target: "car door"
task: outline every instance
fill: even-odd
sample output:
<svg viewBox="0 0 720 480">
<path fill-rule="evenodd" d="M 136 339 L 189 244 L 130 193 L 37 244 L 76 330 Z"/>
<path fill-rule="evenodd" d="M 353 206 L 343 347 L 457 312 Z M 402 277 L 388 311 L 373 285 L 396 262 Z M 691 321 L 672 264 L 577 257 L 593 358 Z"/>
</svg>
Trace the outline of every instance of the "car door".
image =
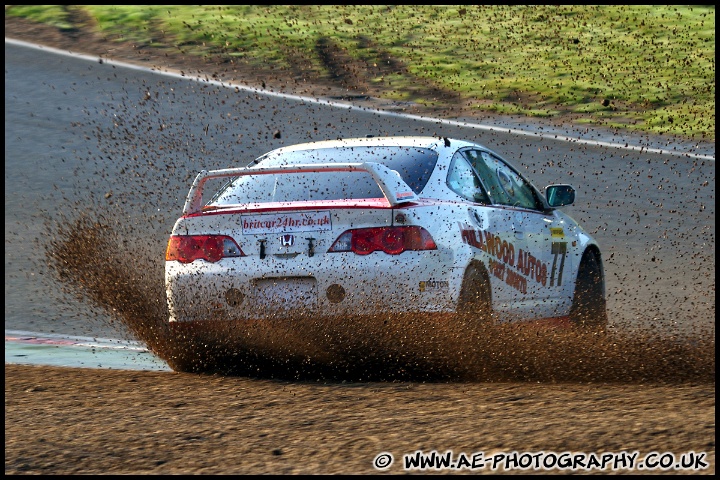
<svg viewBox="0 0 720 480">
<path fill-rule="evenodd" d="M 490 277 L 490 287 L 492 291 L 493 306 L 500 321 L 507 321 L 505 314 L 509 313 L 509 306 L 516 304 L 523 299 L 517 298 L 521 294 L 513 283 L 514 273 L 509 270 L 509 266 L 514 264 L 515 251 L 513 244 L 514 232 L 512 214 L 510 210 L 493 206 L 480 178 L 469 160 L 473 155 L 464 149 L 455 154 L 448 170 L 447 183 L 448 187 L 468 202 L 468 210 L 467 221 L 461 222 L 460 233 L 462 240 L 473 248 L 474 259 L 484 264 Z"/>
<path fill-rule="evenodd" d="M 505 313 L 507 320 L 515 320 L 549 318 L 563 315 L 568 306 L 567 284 L 571 268 L 562 220 L 549 211 L 545 211 L 537 190 L 503 159 L 491 152 L 475 148 L 468 148 L 462 152 L 479 177 L 492 208 L 484 208 L 477 214 L 486 223 L 481 226 L 486 238 L 485 242 L 492 259 L 493 274 L 499 275 L 509 288 L 495 307 L 497 311 Z"/>
<path fill-rule="evenodd" d="M 459 232 L 463 241 L 472 247 L 474 259 L 484 263 L 489 274 L 493 305 L 498 312 L 505 311 L 505 306 L 516 301 L 517 291 L 505 281 L 506 271 L 505 263 L 509 261 L 509 256 L 514 253 L 510 250 L 512 230 L 511 218 L 508 211 L 498 211 L 493 207 L 480 179 L 465 155 L 459 152 L 453 158 L 448 171 L 447 180 L 448 187 L 468 202 L 468 212 L 467 221 L 461 223 Z"/>
</svg>

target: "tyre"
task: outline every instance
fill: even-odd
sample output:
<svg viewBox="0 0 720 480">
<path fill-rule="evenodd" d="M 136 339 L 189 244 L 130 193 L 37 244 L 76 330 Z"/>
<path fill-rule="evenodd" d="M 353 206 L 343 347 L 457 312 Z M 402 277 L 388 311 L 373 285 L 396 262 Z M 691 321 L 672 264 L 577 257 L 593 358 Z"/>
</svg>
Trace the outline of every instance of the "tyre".
<svg viewBox="0 0 720 480">
<path fill-rule="evenodd" d="M 457 308 L 457 312 L 469 320 L 474 324 L 493 324 L 492 316 L 491 293 L 490 285 L 488 277 L 484 269 L 476 264 L 471 264 L 465 271 Z"/>
<path fill-rule="evenodd" d="M 604 273 L 598 253 L 587 249 L 583 254 L 579 268 L 570 314 L 570 318 L 573 324 L 580 327 L 605 328 L 608 322 L 606 307 Z"/>
</svg>

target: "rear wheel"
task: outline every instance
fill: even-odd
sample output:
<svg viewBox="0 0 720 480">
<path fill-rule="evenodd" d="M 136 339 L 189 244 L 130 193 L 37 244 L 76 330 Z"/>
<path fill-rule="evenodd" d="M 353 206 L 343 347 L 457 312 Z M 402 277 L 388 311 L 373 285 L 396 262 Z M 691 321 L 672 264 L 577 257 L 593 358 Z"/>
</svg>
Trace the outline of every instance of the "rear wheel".
<svg viewBox="0 0 720 480">
<path fill-rule="evenodd" d="M 476 264 L 471 264 L 465 271 L 457 308 L 458 313 L 468 320 L 473 324 L 492 324 L 491 290 L 489 280 L 487 275 L 482 267 Z"/>
<path fill-rule="evenodd" d="M 570 318 L 574 325 L 582 327 L 605 328 L 608 322 L 606 305 L 603 269 L 599 259 L 599 254 L 588 249 L 583 255 L 580 265 L 570 314 Z"/>
</svg>

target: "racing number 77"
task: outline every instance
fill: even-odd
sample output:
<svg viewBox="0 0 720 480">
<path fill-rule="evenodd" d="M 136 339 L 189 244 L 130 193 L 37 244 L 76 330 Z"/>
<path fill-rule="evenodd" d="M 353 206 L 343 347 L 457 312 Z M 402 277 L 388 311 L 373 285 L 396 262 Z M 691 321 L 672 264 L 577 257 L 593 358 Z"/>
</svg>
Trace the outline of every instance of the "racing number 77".
<svg viewBox="0 0 720 480">
<path fill-rule="evenodd" d="M 557 265 L 558 255 L 561 255 L 559 270 L 557 273 L 557 286 L 562 286 L 562 277 L 564 266 L 565 258 L 567 254 L 567 242 L 552 242 L 551 247 L 551 254 L 553 254 L 553 259 L 550 278 L 550 287 L 555 286 L 555 277 Z"/>
</svg>

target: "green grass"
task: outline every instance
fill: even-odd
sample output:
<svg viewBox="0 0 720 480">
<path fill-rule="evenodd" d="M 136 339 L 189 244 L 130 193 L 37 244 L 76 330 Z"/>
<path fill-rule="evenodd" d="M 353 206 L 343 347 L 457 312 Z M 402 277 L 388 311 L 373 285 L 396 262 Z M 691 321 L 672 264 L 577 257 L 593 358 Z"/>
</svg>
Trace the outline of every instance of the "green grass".
<svg viewBox="0 0 720 480">
<path fill-rule="evenodd" d="M 377 75 L 370 81 L 375 85 L 384 85 L 387 98 L 433 104 L 437 100 L 423 97 L 415 87 L 422 82 L 456 93 L 479 111 L 554 118 L 571 118 L 576 122 L 708 140 L 715 139 L 715 8 L 711 6 L 601 6 L 573 5 L 553 6 L 491 5 L 443 6 L 321 5 L 281 6 L 46 6 L 6 6 L 6 15 L 19 16 L 65 29 L 71 27 L 68 12 L 81 8 L 95 20 L 93 27 L 110 37 L 158 46 L 168 42 L 189 55 L 225 55 L 252 63 L 285 67 L 302 60 L 310 74 L 327 74 L 317 48 L 320 41 L 330 40 L 348 55 L 372 67 L 390 56 L 406 69 Z"/>
</svg>

